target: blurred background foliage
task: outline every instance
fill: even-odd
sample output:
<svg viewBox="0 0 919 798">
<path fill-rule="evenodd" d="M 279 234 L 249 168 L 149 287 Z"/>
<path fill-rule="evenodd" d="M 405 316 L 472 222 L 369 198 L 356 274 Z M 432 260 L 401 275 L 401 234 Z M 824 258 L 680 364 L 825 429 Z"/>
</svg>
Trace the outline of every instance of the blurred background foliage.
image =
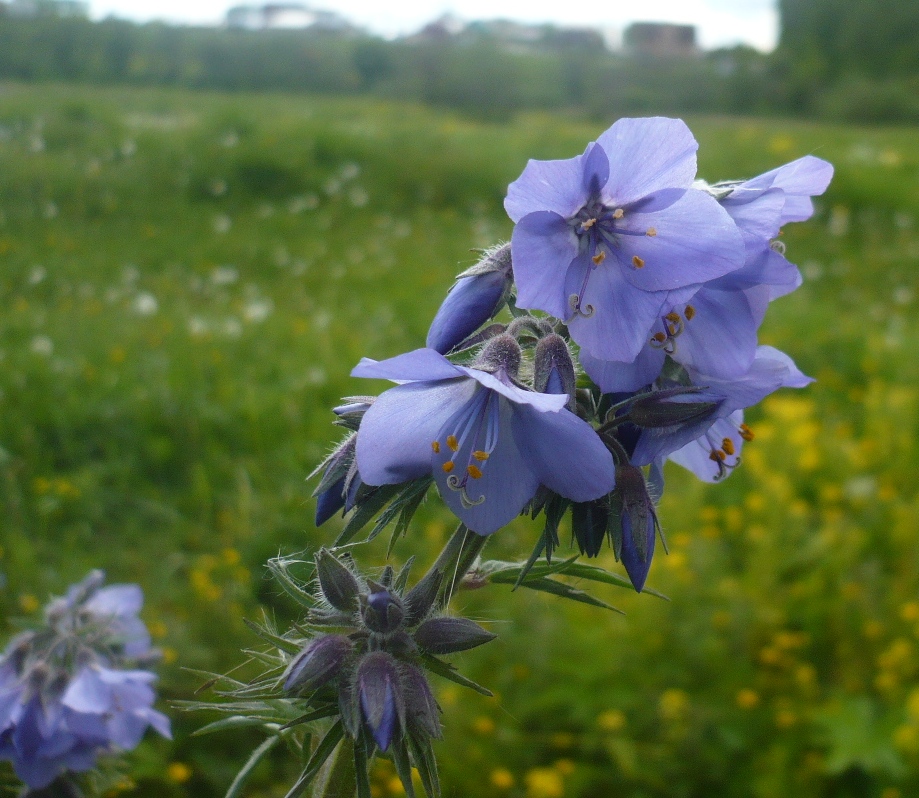
<svg viewBox="0 0 919 798">
<path fill-rule="evenodd" d="M 369 96 L 429 103 L 487 119 L 509 119 L 523 110 L 571 110 L 599 121 L 630 114 L 697 112 L 794 116 L 863 123 L 919 121 L 919 7 L 903 0 L 780 0 L 780 45 L 768 55 L 746 46 L 716 50 L 688 58 L 661 59 L 609 52 L 600 44 L 546 25 L 539 47 L 510 47 L 484 29 L 472 37 L 408 37 L 393 41 L 351 31 L 343 35 L 328 31 L 253 31 L 169 26 L 159 23 L 140 25 L 112 18 L 97 22 L 54 14 L 54 0 L 43 0 L 48 13 L 23 18 L 0 8 L 0 79 L 181 87 L 233 91 L 284 91 Z"/>
<path fill-rule="evenodd" d="M 700 175 L 711 180 L 748 177 L 810 152 L 836 164 L 836 176 L 813 221 L 788 228 L 783 240 L 806 277 L 802 289 L 771 307 L 762 340 L 789 351 L 816 383 L 805 391 L 779 393 L 748 414 L 757 436 L 736 473 L 720 486 L 704 486 L 672 465 L 660 514 L 671 552 L 656 559 L 648 582 L 672 600 L 612 590 L 600 596 L 626 611 L 626 617 L 496 588 L 461 594 L 460 609 L 500 634 L 498 642 L 455 658 L 464 672 L 497 691 L 495 700 L 439 685 L 447 738 L 438 746 L 447 795 L 541 798 L 619 794 L 637 798 L 791 795 L 818 798 L 905 798 L 919 793 L 919 361 L 910 326 L 919 306 L 919 147 L 913 126 L 870 127 L 813 120 L 816 113 L 848 119 L 851 86 L 861 86 L 863 110 L 914 81 L 908 46 L 880 48 L 878 58 L 841 60 L 818 37 L 805 38 L 769 57 L 740 51 L 762 92 L 732 83 L 714 54 L 687 67 L 617 62 L 564 68 L 573 53 L 524 58 L 498 53 L 402 49 L 376 40 L 289 42 L 316 70 L 245 66 L 261 44 L 224 56 L 236 34 L 69 20 L 0 21 L 0 73 L 19 80 L 0 84 L 0 628 L 7 636 L 47 598 L 98 566 L 114 581 L 138 581 L 149 597 L 144 616 L 163 650 L 162 703 L 189 698 L 201 681 L 181 668 L 231 669 L 254 640 L 242 621 L 265 612 L 284 624 L 297 611 L 265 577 L 265 559 L 330 543 L 340 522 L 315 530 L 306 476 L 337 437 L 328 409 L 342 396 L 374 389 L 347 374 L 361 356 L 382 358 L 418 347 L 453 275 L 475 260 L 472 250 L 510 236 L 501 200 L 528 158 L 570 158 L 620 113 L 683 113 L 700 142 Z M 132 754 L 122 793 L 140 796 L 221 796 L 259 737 L 235 732 L 195 739 L 189 733 L 211 718 L 173 711 L 175 742 L 150 739 Z M 451 531 L 451 518 L 433 497 L 392 557 L 429 562 Z M 146 77 L 105 71 L 92 49 L 117 31 L 148 52 Z M 249 796 L 283 796 L 294 773 L 292 758 L 280 751 L 255 774 Z M 520 519 L 489 542 L 489 556 L 512 559 L 528 554 L 540 528 Z M 65 74 L 50 43 L 70 29 L 85 32 Z M 373 776 L 379 798 L 402 794 L 392 768 L 380 761 Z M 383 565 L 386 542 L 381 538 L 356 552 L 364 564 Z M 712 85 L 733 86 L 738 106 L 708 104 Z M 182 69 L 207 51 L 214 67 L 190 77 Z M 642 74 L 642 83 L 609 78 L 619 68 Z M 498 68 L 519 70 L 519 83 L 501 84 Z"/>
</svg>

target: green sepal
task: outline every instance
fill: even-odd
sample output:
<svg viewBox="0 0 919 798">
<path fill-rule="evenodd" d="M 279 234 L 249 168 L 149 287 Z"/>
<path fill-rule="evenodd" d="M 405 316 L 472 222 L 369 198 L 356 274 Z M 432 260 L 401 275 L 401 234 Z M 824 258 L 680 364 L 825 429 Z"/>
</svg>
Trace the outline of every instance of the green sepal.
<svg viewBox="0 0 919 798">
<path fill-rule="evenodd" d="M 291 789 L 286 794 L 285 798 L 296 798 L 302 794 L 314 779 L 322 766 L 334 750 L 344 735 L 344 729 L 340 719 L 331 727 L 317 746 L 303 772 Z"/>
<path fill-rule="evenodd" d="M 425 666 L 435 674 L 461 685 L 469 688 L 485 696 L 490 697 L 494 695 L 491 691 L 459 673 L 452 664 L 446 662 L 428 653 L 422 653 L 421 658 Z"/>
<path fill-rule="evenodd" d="M 400 738 L 395 738 L 392 742 L 390 749 L 391 756 L 398 776 L 402 784 L 408 798 L 415 798 L 414 786 L 412 782 L 412 770 L 411 761 L 404 740 Z"/>
</svg>

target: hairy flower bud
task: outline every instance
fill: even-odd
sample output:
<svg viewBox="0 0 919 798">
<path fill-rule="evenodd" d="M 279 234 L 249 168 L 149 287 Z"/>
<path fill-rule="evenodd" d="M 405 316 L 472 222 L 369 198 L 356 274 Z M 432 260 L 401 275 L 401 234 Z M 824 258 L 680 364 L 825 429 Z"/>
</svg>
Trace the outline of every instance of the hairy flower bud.
<svg viewBox="0 0 919 798">
<path fill-rule="evenodd" d="M 313 691 L 337 676 L 354 647 L 353 641 L 342 635 L 325 635 L 311 640 L 291 662 L 284 675 L 284 691 L 288 693 Z"/>
<path fill-rule="evenodd" d="M 405 616 L 405 626 L 413 627 L 422 621 L 430 612 L 437 598 L 438 593 L 443 580 L 443 572 L 439 569 L 432 569 L 404 596 Z"/>
<path fill-rule="evenodd" d="M 573 361 L 566 342 L 560 335 L 553 333 L 540 339 L 535 349 L 534 366 L 534 390 L 542 393 L 565 394 L 569 396 L 568 408 L 573 411 L 576 406 L 575 394 L 576 390 L 576 379 Z"/>
<path fill-rule="evenodd" d="M 402 680 L 405 698 L 406 721 L 409 727 L 419 730 L 431 737 L 439 739 L 442 735 L 439 719 L 441 711 L 425 676 L 421 669 L 411 664 L 402 664 Z"/>
<path fill-rule="evenodd" d="M 360 585 L 354 574 L 331 553 L 323 548 L 318 551 L 315 558 L 316 568 L 322 595 L 331 606 L 338 610 L 346 612 L 352 611 L 357 608 Z"/>
<path fill-rule="evenodd" d="M 491 339 L 483 348 L 476 359 L 474 367 L 481 370 L 493 373 L 502 371 L 512 379 L 516 379 L 519 371 L 522 356 L 520 346 L 514 337 L 508 334 L 501 334 Z"/>
<path fill-rule="evenodd" d="M 510 254 L 510 245 L 506 244 L 487 252 L 479 263 L 462 274 L 451 289 L 438 311 L 429 329 L 426 346 L 445 355 L 453 349 L 483 324 L 496 315 L 506 302 L 512 282 Z"/>
<path fill-rule="evenodd" d="M 359 663 L 356 675 L 356 692 L 361 712 L 379 749 L 386 752 L 398 728 L 404 723 L 405 710 L 404 697 L 397 662 L 389 653 L 379 651 L 366 654 Z"/>
<path fill-rule="evenodd" d="M 376 583 L 368 582 L 372 592 L 361 598 L 363 621 L 371 631 L 384 634 L 394 632 L 401 627 L 405 614 L 404 608 L 401 600 L 395 593 Z"/>
<path fill-rule="evenodd" d="M 415 642 L 424 650 L 434 654 L 446 654 L 471 649 L 495 639 L 496 635 L 488 631 L 469 619 L 456 617 L 438 617 L 427 620 L 420 625 L 414 634 Z"/>
<path fill-rule="evenodd" d="M 679 387 L 645 393 L 639 396 L 631 405 L 628 419 L 641 428 L 661 428 L 696 423 L 704 420 L 716 412 L 722 403 L 722 399 L 707 396 L 697 388 L 685 388 Z"/>
<path fill-rule="evenodd" d="M 617 555 L 622 562 L 636 591 L 641 592 L 651 565 L 657 532 L 659 527 L 653 502 L 648 492 L 644 476 L 640 469 L 630 465 L 619 465 L 616 469 L 616 489 L 612 495 L 613 511 L 618 524 L 613 524 L 614 544 Z"/>
</svg>

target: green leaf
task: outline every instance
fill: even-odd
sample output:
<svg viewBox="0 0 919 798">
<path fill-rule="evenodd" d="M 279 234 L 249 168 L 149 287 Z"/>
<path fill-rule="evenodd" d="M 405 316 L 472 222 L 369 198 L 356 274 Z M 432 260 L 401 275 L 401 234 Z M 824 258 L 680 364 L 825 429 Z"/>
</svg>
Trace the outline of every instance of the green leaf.
<svg viewBox="0 0 919 798">
<path fill-rule="evenodd" d="M 209 723 L 202 727 L 192 732 L 191 736 L 195 737 L 227 729 L 233 729 L 263 725 L 265 724 L 265 720 L 257 717 L 236 715 L 226 718 L 222 718 L 216 721 Z"/>
<path fill-rule="evenodd" d="M 301 646 L 293 642 L 271 632 L 267 629 L 254 622 L 247 619 L 243 619 L 246 626 L 257 635 L 267 642 L 272 644 L 289 654 L 297 654 L 301 650 Z M 254 653 L 250 651 L 250 655 Z"/>
<path fill-rule="evenodd" d="M 337 721 L 329 730 L 318 745 L 306 767 L 297 781 L 284 798 L 296 798 L 301 795 L 313 780 L 324 763 L 332 753 L 344 735 L 344 730 L 341 721 Z"/>
<path fill-rule="evenodd" d="M 397 494 L 403 486 L 396 484 L 376 487 L 366 493 L 346 523 L 334 544 L 337 548 L 347 543 L 392 499 Z"/>
<path fill-rule="evenodd" d="M 366 749 L 363 740 L 359 739 L 354 742 L 354 755 L 356 786 L 356 798 L 371 798 L 372 795 L 370 786 L 369 775 L 369 761 Z"/>
<path fill-rule="evenodd" d="M 394 739 L 390 749 L 393 761 L 396 771 L 405 790 L 407 798 L 415 798 L 414 787 L 412 781 L 412 770 L 411 763 L 404 740 L 400 739 Z"/>
<path fill-rule="evenodd" d="M 237 798 L 241 793 L 242 788 L 250 774 L 259 763 L 267 754 L 282 738 L 278 735 L 266 739 L 262 744 L 255 749 L 250 757 L 237 774 L 230 786 L 226 794 L 225 798 Z"/>
<path fill-rule="evenodd" d="M 409 748 L 422 781 L 423 786 L 429 798 L 440 798 L 440 786 L 436 762 L 430 740 L 422 735 L 417 735 L 410 731 L 407 737 Z"/>
<path fill-rule="evenodd" d="M 393 586 L 394 590 L 401 595 L 401 594 L 405 592 L 410 571 L 415 561 L 414 555 L 411 555 L 406 561 L 396 576 Z"/>
<path fill-rule="evenodd" d="M 434 673 L 442 677 L 450 680 L 456 683 L 474 690 L 483 695 L 490 697 L 494 695 L 490 690 L 465 677 L 458 673 L 454 666 L 427 653 L 422 653 L 422 659 L 426 667 Z"/>
<path fill-rule="evenodd" d="M 330 705 L 315 710 L 300 716 L 282 725 L 279 730 L 283 731 L 298 725 L 334 716 L 338 714 L 338 708 L 334 705 Z"/>
</svg>

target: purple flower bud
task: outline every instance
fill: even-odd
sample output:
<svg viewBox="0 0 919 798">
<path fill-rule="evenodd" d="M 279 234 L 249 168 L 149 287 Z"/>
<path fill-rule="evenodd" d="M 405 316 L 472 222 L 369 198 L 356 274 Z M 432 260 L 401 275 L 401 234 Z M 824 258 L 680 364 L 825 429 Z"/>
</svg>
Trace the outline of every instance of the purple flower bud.
<svg viewBox="0 0 919 798">
<path fill-rule="evenodd" d="M 352 611 L 357 608 L 358 598 L 361 588 L 354 574 L 331 553 L 323 548 L 316 553 L 315 561 L 321 592 L 330 605 L 340 611 Z"/>
<path fill-rule="evenodd" d="M 506 244 L 486 254 L 482 261 L 459 278 L 449 292 L 434 318 L 428 333 L 426 346 L 443 354 L 449 352 L 497 313 L 505 303 L 511 284 L 510 246 Z"/>
<path fill-rule="evenodd" d="M 653 555 L 658 527 L 658 522 L 653 502 L 648 492 L 644 476 L 639 468 L 629 465 L 621 465 L 616 468 L 616 489 L 613 495 L 619 510 L 619 520 L 621 524 L 621 541 L 618 541 L 617 552 L 636 591 L 641 592 L 644 586 Z"/>
<path fill-rule="evenodd" d="M 358 667 L 356 677 L 357 694 L 361 711 L 374 739 L 382 752 L 387 750 L 398 728 L 404 723 L 405 711 L 404 699 L 397 662 L 390 654 L 380 651 L 368 653 L 361 661 Z"/>
<path fill-rule="evenodd" d="M 405 697 L 406 720 L 409 726 L 415 728 L 436 739 L 441 738 L 442 732 L 439 720 L 441 710 L 433 694 L 423 671 L 419 668 L 410 664 L 402 664 L 402 681 Z"/>
<path fill-rule="evenodd" d="M 491 373 L 503 373 L 513 380 L 517 378 L 522 357 L 520 345 L 513 336 L 505 333 L 492 338 L 483 348 L 476 359 L 474 367 L 480 370 Z"/>
<path fill-rule="evenodd" d="M 418 582 L 411 589 L 404 597 L 405 614 L 405 626 L 410 627 L 415 626 L 429 614 L 437 598 L 438 593 L 443 580 L 443 572 L 438 569 L 432 569 Z"/>
<path fill-rule="evenodd" d="M 682 424 L 693 424 L 703 421 L 714 414 L 722 404 L 724 398 L 713 396 L 697 388 L 673 388 L 641 394 L 631 405 L 628 419 L 641 428 L 662 428 Z"/>
<path fill-rule="evenodd" d="M 566 394 L 570 397 L 568 406 L 571 411 L 576 407 L 575 399 L 576 381 L 574 366 L 567 344 L 561 336 L 554 333 L 539 340 L 535 350 L 534 365 L 534 390 L 543 393 Z"/>
<path fill-rule="evenodd" d="M 335 483 L 324 492 L 318 494 L 317 499 L 315 519 L 315 524 L 318 528 L 345 506 L 345 497 L 344 493 L 345 477 L 342 477 L 339 481 Z"/>
<path fill-rule="evenodd" d="M 325 635 L 309 642 L 291 662 L 284 676 L 284 689 L 287 693 L 312 691 L 322 686 L 336 676 L 354 648 L 352 641 L 343 635 Z"/>
<path fill-rule="evenodd" d="M 428 620 L 421 624 L 414 634 L 415 641 L 420 648 L 433 654 L 448 654 L 473 648 L 495 639 L 496 635 L 488 631 L 469 619 L 453 617 L 436 617 Z"/>
<path fill-rule="evenodd" d="M 370 582 L 371 592 L 362 598 L 363 609 L 362 616 L 365 624 L 371 631 L 381 633 L 390 633 L 399 629 L 402 624 L 405 614 L 404 608 L 401 600 L 398 596 L 381 585 Z"/>
</svg>

